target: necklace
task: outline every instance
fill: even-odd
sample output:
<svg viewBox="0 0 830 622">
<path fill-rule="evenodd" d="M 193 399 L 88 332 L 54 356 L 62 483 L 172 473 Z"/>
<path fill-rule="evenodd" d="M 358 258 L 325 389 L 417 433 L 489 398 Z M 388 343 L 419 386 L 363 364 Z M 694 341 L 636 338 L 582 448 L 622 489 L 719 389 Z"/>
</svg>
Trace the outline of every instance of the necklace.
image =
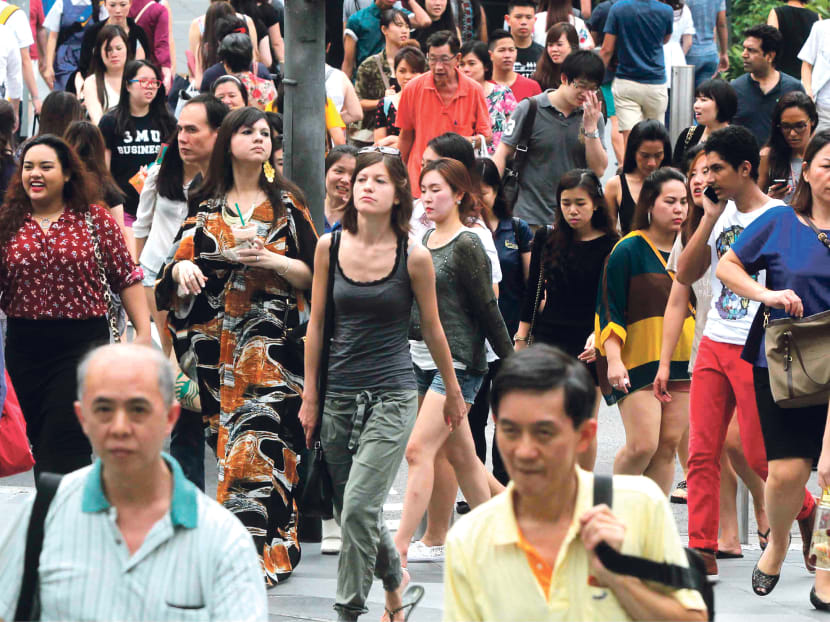
<svg viewBox="0 0 830 622">
<path fill-rule="evenodd" d="M 32 216 L 38 223 L 43 230 L 48 230 L 53 222 L 58 220 L 63 213 L 63 208 L 60 211 L 54 214 L 49 215 L 45 216 Z"/>
</svg>

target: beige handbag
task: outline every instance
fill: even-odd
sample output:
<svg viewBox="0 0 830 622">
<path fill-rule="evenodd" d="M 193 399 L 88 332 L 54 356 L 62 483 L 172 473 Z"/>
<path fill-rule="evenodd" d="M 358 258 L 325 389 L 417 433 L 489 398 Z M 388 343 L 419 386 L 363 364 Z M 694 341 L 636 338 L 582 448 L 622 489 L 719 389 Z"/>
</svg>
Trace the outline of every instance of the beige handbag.
<svg viewBox="0 0 830 622">
<path fill-rule="evenodd" d="M 802 318 L 785 318 L 769 321 L 769 310 L 764 308 L 765 350 L 768 364 L 771 392 L 776 403 L 781 407 L 794 408 L 827 404 L 830 397 L 830 365 L 827 360 L 830 349 L 830 310 Z M 805 221 L 817 234 L 820 241 L 830 250 L 830 239 L 814 225 L 810 218 L 804 217 Z"/>
</svg>

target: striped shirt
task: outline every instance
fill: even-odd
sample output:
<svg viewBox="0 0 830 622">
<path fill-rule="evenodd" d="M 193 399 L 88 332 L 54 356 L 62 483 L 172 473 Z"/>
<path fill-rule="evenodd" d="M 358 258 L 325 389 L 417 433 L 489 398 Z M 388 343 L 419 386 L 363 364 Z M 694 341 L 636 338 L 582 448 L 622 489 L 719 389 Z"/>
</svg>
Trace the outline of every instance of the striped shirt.
<svg viewBox="0 0 830 622">
<path fill-rule="evenodd" d="M 139 549 L 131 555 L 116 522 L 116 509 L 109 504 L 102 489 L 100 460 L 64 477 L 46 517 L 45 536 L 39 566 L 41 620 L 267 620 L 267 602 L 260 564 L 249 532 L 231 513 L 196 489 L 185 477 L 177 462 L 165 453 L 164 457 L 173 473 L 173 493 L 169 511 L 150 529 Z M 12 621 L 21 586 L 26 535 L 32 504 L 29 500 L 0 537 L 0 619 Z"/>
</svg>

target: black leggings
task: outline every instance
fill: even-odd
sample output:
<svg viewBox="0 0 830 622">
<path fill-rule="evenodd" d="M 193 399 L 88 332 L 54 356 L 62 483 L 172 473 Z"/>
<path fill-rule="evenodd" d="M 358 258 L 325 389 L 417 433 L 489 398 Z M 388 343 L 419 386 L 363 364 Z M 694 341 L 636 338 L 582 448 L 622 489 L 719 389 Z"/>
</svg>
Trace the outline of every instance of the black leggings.
<svg viewBox="0 0 830 622">
<path fill-rule="evenodd" d="M 468 414 L 468 418 L 477 454 L 482 463 L 486 463 L 486 454 L 487 446 L 485 432 L 490 410 L 490 385 L 500 366 L 500 359 L 490 363 L 488 372 L 485 376 L 482 385 Z M 506 485 L 509 480 L 496 441 L 496 435 L 494 434 L 491 454 L 493 467 L 493 474 L 497 480 Z"/>
<path fill-rule="evenodd" d="M 36 463 L 34 468 L 36 477 L 41 472 L 68 473 L 91 463 L 91 447 L 74 412 L 74 402 L 77 398 L 77 366 L 83 356 L 94 347 L 109 343 L 108 321 L 103 317 L 86 320 L 31 320 L 8 318 L 5 354 L 7 369 L 17 394 L 26 423 L 28 436 Z"/>
</svg>

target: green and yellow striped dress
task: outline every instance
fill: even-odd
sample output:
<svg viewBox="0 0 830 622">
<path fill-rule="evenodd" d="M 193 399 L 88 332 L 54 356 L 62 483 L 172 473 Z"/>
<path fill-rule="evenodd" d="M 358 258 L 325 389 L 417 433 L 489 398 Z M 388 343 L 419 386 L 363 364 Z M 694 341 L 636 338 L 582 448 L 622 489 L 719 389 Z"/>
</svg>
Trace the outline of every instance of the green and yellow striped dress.
<svg viewBox="0 0 830 622">
<path fill-rule="evenodd" d="M 598 362 L 598 373 L 604 398 L 609 405 L 621 400 L 626 394 L 611 387 L 607 380 L 604 344 L 612 333 L 622 340 L 622 361 L 628 371 L 632 392 L 652 384 L 659 365 L 664 315 L 672 284 L 672 277 L 666 269 L 666 259 L 645 235 L 642 230 L 630 233 L 617 243 L 608 258 L 599 285 L 595 318 L 596 346 L 602 358 Z M 689 380 L 688 366 L 694 335 L 694 317 L 691 307 L 683 325 L 682 333 L 672 356 L 669 380 Z"/>
</svg>

